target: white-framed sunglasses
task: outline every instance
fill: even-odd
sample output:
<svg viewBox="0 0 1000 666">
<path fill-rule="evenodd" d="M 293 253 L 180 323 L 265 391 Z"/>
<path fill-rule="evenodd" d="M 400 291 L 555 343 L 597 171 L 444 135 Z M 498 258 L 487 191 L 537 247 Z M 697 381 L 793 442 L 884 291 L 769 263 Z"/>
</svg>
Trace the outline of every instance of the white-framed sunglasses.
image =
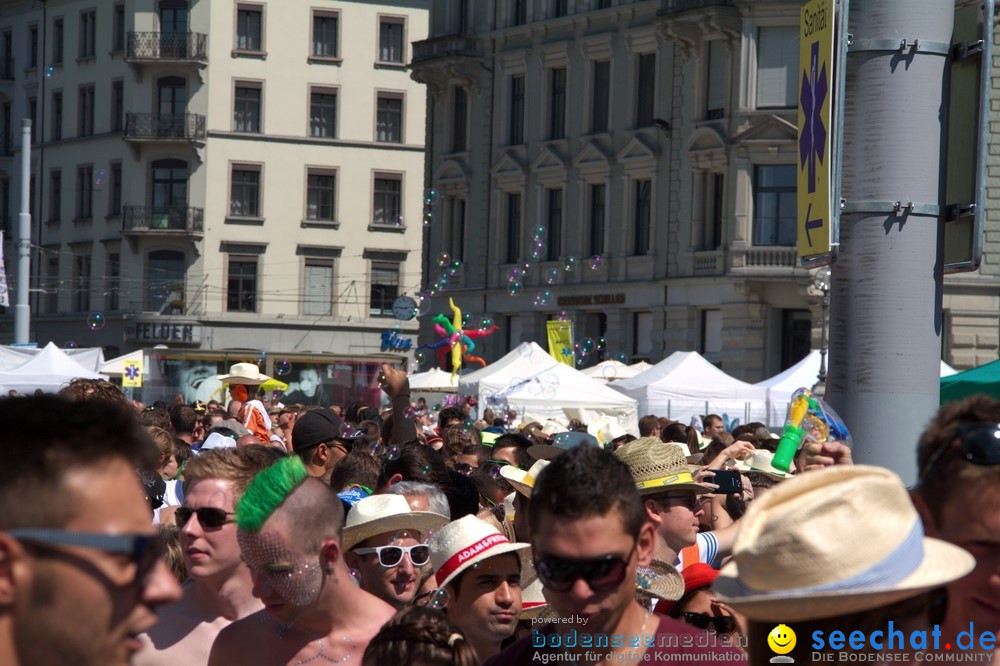
<svg viewBox="0 0 1000 666">
<path fill-rule="evenodd" d="M 405 547 L 392 545 L 376 547 L 354 549 L 352 552 L 362 555 L 376 553 L 381 566 L 388 568 L 397 567 L 401 562 L 404 554 L 408 555 L 413 565 L 419 567 L 429 563 L 430 547 L 424 543 Z"/>
</svg>

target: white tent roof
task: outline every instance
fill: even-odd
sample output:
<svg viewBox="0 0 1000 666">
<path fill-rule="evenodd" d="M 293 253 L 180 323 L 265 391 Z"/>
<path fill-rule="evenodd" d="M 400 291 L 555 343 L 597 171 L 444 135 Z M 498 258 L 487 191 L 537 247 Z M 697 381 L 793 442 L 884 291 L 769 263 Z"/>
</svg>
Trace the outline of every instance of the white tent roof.
<svg viewBox="0 0 1000 666">
<path fill-rule="evenodd" d="M 640 361 L 636 363 L 629 366 L 631 368 L 641 373 L 646 371 L 653 367 L 653 365 L 645 361 Z"/>
<path fill-rule="evenodd" d="M 951 376 L 959 372 L 949 365 L 949 364 L 942 360 L 940 363 L 940 378 Z"/>
<path fill-rule="evenodd" d="M 0 372 L 11 370 L 20 366 L 43 351 L 44 348 L 32 347 L 0 346 Z M 99 347 L 83 348 L 63 349 L 62 351 L 82 366 L 97 372 L 104 361 L 103 350 Z"/>
<path fill-rule="evenodd" d="M 48 392 L 55 392 L 74 378 L 107 379 L 107 376 L 93 371 L 76 362 L 54 344 L 50 342 L 42 351 L 23 364 L 12 370 L 0 372 L 0 384 L 8 389 L 24 393 L 31 393 L 38 389 Z"/>
<path fill-rule="evenodd" d="M 124 372 L 124 365 L 126 361 L 134 361 L 143 362 L 144 353 L 141 349 L 133 352 L 111 359 L 103 363 L 100 368 L 100 372 L 112 376 L 121 376 Z"/>
<path fill-rule="evenodd" d="M 728 415 L 746 422 L 763 418 L 766 412 L 767 391 L 727 375 L 696 352 L 675 352 L 646 371 L 632 378 L 610 383 L 610 387 L 637 400 L 640 412 L 687 422 L 694 416 L 701 416 L 711 413 Z"/>
<path fill-rule="evenodd" d="M 616 360 L 605 360 L 593 366 L 582 370 L 583 374 L 595 379 L 609 382 L 633 377 L 643 371 Z"/>
<path fill-rule="evenodd" d="M 583 409 L 595 416 L 606 416 L 618 420 L 631 434 L 637 434 L 637 416 L 635 400 L 613 390 L 606 385 L 563 363 L 559 363 L 534 342 L 525 342 L 494 363 L 484 368 L 460 377 L 459 393 L 463 395 L 475 395 L 480 397 L 479 409 L 485 408 L 490 397 L 501 397 L 522 416 L 531 414 L 543 419 L 552 418 L 565 419 L 565 409 Z"/>
<path fill-rule="evenodd" d="M 458 387 L 458 378 L 453 385 L 452 380 L 451 373 L 438 368 L 434 368 L 425 372 L 413 374 L 409 376 L 409 385 L 412 390 L 430 392 L 434 391 L 439 392 L 448 392 L 453 393 L 457 391 Z"/>
</svg>

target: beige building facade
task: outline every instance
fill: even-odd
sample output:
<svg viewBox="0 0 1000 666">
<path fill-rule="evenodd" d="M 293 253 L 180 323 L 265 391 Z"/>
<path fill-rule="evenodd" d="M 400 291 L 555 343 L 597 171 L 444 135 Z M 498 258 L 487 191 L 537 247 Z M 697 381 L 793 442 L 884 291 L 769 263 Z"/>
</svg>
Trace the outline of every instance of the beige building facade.
<svg viewBox="0 0 1000 666">
<path fill-rule="evenodd" d="M 408 77 L 411 43 L 428 35 L 428 3 L 420 1 L 150 0 L 52 0 L 46 2 L 0 1 L 0 42 L 6 77 L 0 81 L 0 122 L 8 135 L 18 130 L 21 118 L 33 113 L 37 137 L 32 148 L 33 206 L 33 340 L 106 347 L 106 355 L 161 344 L 180 350 L 261 350 L 270 355 L 320 353 L 362 356 L 383 353 L 382 331 L 413 337 L 417 324 L 393 318 L 390 306 L 398 295 L 417 292 L 421 281 L 422 206 L 424 185 L 425 88 Z M 18 136 L 0 159 L 0 204 L 4 220 L 17 220 L 21 142 Z M 13 280 L 15 261 L 8 242 L 6 269 Z"/>
<path fill-rule="evenodd" d="M 503 330 L 485 341 L 489 360 L 523 340 L 545 341 L 546 320 L 573 319 L 577 342 L 589 337 L 604 357 L 659 360 L 675 350 L 697 350 L 734 376 L 756 382 L 786 368 L 820 345 L 822 311 L 811 273 L 795 266 L 798 23 L 800 2 L 723 0 L 507 0 L 488 10 L 483 3 L 433 0 L 429 39 L 413 44 L 412 76 L 427 85 L 430 103 L 429 174 L 435 193 L 425 255 L 426 284 L 433 284 L 440 270 L 435 257 L 463 258 L 466 270 L 444 290 L 467 309 L 495 320 Z M 990 249 L 998 240 L 990 222 L 984 264 L 979 272 L 946 277 L 942 358 L 962 369 L 996 359 L 998 347 L 998 258 Z M 584 362 L 587 366 L 601 356 L 595 350 Z"/>
</svg>

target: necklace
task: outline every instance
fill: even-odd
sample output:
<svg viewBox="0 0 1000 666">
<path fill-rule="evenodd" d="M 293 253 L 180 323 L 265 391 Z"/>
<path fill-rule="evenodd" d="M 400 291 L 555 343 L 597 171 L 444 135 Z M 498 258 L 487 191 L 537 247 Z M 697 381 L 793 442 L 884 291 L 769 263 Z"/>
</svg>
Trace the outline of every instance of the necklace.
<svg viewBox="0 0 1000 666">
<path fill-rule="evenodd" d="M 294 622 L 287 624 L 282 623 L 268 614 L 266 614 L 273 624 L 278 624 L 276 634 L 279 640 L 283 639 L 289 632 L 293 629 L 310 637 L 310 644 L 314 641 L 318 644 L 318 650 L 315 655 L 295 661 L 296 666 L 321 660 L 328 663 L 344 663 L 351 659 L 353 652 L 358 646 L 355 643 L 350 645 L 351 652 L 346 653 L 343 657 L 336 659 L 325 653 L 324 649 L 325 647 L 324 643 L 326 636 L 312 633 L 299 627 L 295 627 Z M 350 636 L 344 636 L 340 639 L 345 643 L 350 643 Z M 265 622 L 262 616 L 261 623 Z"/>
<path fill-rule="evenodd" d="M 319 637 L 315 639 L 318 643 L 318 652 L 311 657 L 295 661 L 296 665 L 306 664 L 318 660 L 322 660 L 329 663 L 343 663 L 347 661 L 352 657 L 352 653 L 348 653 L 339 659 L 335 659 L 324 653 L 324 637 Z M 341 639 L 345 642 L 349 642 L 349 637 L 345 636 Z M 351 646 L 352 650 L 357 646 Z"/>
</svg>

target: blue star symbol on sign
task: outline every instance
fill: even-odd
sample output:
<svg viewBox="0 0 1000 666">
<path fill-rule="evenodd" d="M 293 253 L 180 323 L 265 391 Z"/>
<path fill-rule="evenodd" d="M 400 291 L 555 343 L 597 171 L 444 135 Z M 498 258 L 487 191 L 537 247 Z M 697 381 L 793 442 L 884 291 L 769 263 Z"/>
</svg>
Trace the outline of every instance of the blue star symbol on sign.
<svg viewBox="0 0 1000 666">
<path fill-rule="evenodd" d="M 135 380 L 139 374 L 139 368 L 134 365 L 129 365 L 124 370 L 126 377 L 131 380 Z"/>
<path fill-rule="evenodd" d="M 808 167 L 808 192 L 813 193 L 816 189 L 816 161 L 824 162 L 827 133 L 822 117 L 822 109 L 828 90 L 827 70 L 825 61 L 819 69 L 819 41 L 814 41 L 811 46 L 810 69 L 803 72 L 800 101 L 804 116 L 804 122 L 799 140 L 800 164 Z"/>
</svg>

